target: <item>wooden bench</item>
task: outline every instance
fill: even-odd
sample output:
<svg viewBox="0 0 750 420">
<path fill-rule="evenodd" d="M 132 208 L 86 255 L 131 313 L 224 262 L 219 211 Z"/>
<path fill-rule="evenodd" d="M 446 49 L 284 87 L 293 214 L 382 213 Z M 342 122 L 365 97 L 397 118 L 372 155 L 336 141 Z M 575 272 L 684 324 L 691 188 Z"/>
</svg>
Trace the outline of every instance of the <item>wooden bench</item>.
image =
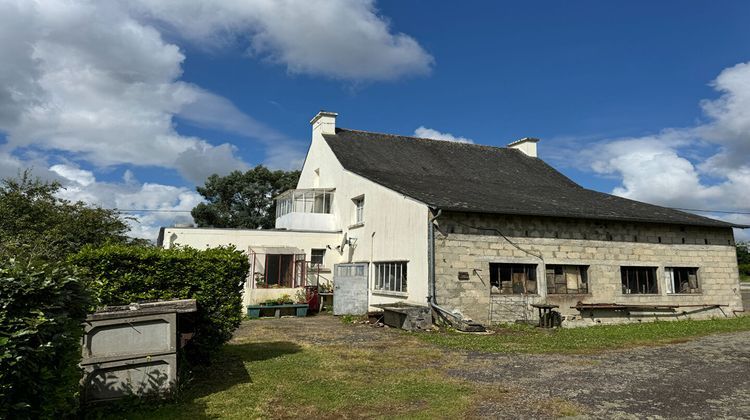
<svg viewBox="0 0 750 420">
<path fill-rule="evenodd" d="M 306 317 L 308 308 L 308 304 L 283 304 L 279 305 L 247 305 L 247 313 L 248 317 L 253 318 L 260 318 L 261 312 L 263 310 L 274 310 L 274 317 L 280 318 L 282 309 L 294 309 L 295 315 L 297 317 Z"/>
</svg>

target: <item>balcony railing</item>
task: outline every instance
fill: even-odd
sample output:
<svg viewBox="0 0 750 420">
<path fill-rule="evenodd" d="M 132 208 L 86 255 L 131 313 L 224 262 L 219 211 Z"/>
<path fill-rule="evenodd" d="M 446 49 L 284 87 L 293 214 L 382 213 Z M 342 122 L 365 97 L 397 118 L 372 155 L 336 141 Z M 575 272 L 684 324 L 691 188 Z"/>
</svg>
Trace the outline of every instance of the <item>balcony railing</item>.
<svg viewBox="0 0 750 420">
<path fill-rule="evenodd" d="M 333 200 L 333 194 L 335 189 L 299 189 L 297 190 L 289 190 L 276 197 L 276 216 L 277 218 L 287 214 L 295 212 L 300 213 L 315 213 L 330 214 Z"/>
<path fill-rule="evenodd" d="M 334 229 L 335 222 L 332 213 L 332 208 L 334 189 L 305 189 L 289 190 L 276 197 L 276 228 L 283 229 L 314 230 L 328 231 Z"/>
</svg>

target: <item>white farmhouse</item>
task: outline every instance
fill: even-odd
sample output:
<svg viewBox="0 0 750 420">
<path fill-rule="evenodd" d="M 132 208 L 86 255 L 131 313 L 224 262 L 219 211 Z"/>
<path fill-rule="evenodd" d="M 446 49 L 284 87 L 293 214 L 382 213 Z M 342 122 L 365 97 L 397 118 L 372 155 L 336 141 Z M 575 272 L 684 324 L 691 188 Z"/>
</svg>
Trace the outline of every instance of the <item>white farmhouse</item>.
<svg viewBox="0 0 750 420">
<path fill-rule="evenodd" d="M 595 323 L 661 318 L 727 316 L 743 311 L 732 228 L 741 226 L 584 189 L 537 157 L 537 139 L 524 138 L 503 148 L 342 129 L 336 126 L 337 113 L 319 112 L 312 120 L 312 140 L 296 189 L 277 196 L 276 229 L 252 230 L 193 228 L 163 228 L 159 243 L 165 247 L 184 245 L 201 248 L 232 244 L 248 253 L 252 268 L 245 290 L 245 304 L 257 303 L 282 294 L 293 294 L 306 284 L 333 282 L 335 305 L 340 313 L 363 313 L 382 304 L 399 303 L 438 307 L 485 324 L 535 318 L 538 304 L 556 305 L 566 324 Z"/>
</svg>

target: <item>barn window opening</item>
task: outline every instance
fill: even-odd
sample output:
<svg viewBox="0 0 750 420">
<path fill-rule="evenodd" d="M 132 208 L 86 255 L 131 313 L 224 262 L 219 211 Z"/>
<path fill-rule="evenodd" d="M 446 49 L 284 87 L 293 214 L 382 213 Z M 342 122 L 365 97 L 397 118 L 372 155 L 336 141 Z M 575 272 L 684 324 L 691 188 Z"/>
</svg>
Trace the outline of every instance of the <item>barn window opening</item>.
<svg viewBox="0 0 750 420">
<path fill-rule="evenodd" d="M 658 294 L 658 288 L 656 278 L 656 267 L 621 267 L 622 294 Z"/>
<path fill-rule="evenodd" d="M 665 277 L 666 289 L 668 294 L 680 294 L 699 293 L 701 292 L 698 279 L 698 269 L 694 267 L 665 267 Z"/>
<path fill-rule="evenodd" d="M 536 264 L 516 264 L 490 263 L 490 281 L 492 293 L 499 294 L 537 294 Z"/>
<path fill-rule="evenodd" d="M 588 266 L 570 265 L 546 265 L 545 269 L 548 294 L 586 294 L 589 292 L 588 283 Z"/>
</svg>

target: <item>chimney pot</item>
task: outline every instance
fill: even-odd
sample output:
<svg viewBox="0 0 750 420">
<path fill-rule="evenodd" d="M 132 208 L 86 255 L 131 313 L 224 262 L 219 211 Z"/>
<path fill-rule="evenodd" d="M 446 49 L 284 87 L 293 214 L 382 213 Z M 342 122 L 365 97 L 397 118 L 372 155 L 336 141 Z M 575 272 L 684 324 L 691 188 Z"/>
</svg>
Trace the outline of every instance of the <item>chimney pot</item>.
<svg viewBox="0 0 750 420">
<path fill-rule="evenodd" d="M 537 144 L 540 140 L 537 138 L 526 137 L 519 140 L 513 142 L 507 145 L 508 148 L 518 149 L 525 154 L 531 157 L 537 157 Z"/>
<path fill-rule="evenodd" d="M 338 114 L 335 112 L 330 112 L 321 110 L 311 119 L 310 123 L 312 126 L 313 134 L 317 133 L 324 134 L 335 134 L 336 130 L 336 118 Z"/>
</svg>

